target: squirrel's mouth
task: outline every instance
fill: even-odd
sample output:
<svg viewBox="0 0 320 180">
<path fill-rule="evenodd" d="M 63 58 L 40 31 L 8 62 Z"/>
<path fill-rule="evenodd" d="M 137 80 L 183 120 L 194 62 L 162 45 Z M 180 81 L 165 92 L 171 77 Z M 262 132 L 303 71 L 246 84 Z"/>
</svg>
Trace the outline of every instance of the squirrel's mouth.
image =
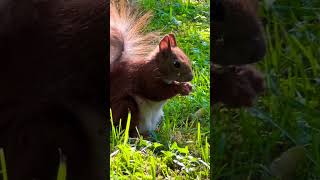
<svg viewBox="0 0 320 180">
<path fill-rule="evenodd" d="M 176 80 L 178 82 L 188 82 L 192 81 L 193 77 L 194 76 L 192 72 L 188 72 L 188 73 L 183 74 L 179 76 L 178 77 Z"/>
<path fill-rule="evenodd" d="M 193 77 L 193 73 L 190 73 L 186 75 L 185 74 L 183 78 L 169 79 L 165 79 L 164 77 L 163 81 L 167 84 L 172 84 L 174 82 L 179 83 L 188 82 L 192 81 Z"/>
<path fill-rule="evenodd" d="M 192 70 L 191 72 L 172 75 L 173 76 L 162 76 L 161 80 L 162 79 L 166 84 L 172 84 L 174 82 L 182 83 L 184 82 L 188 82 L 192 81 L 192 80 L 194 76 Z"/>
<path fill-rule="evenodd" d="M 172 84 L 174 80 L 170 80 L 164 79 L 162 80 L 167 84 Z"/>
</svg>

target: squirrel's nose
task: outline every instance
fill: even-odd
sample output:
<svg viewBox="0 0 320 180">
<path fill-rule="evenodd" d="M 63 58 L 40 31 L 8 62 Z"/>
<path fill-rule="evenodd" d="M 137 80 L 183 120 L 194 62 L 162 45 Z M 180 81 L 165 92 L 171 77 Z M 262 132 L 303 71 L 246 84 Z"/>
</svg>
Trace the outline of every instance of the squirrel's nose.
<svg viewBox="0 0 320 180">
<path fill-rule="evenodd" d="M 187 77 L 187 81 L 191 81 L 192 80 L 194 75 L 193 74 L 191 71 L 190 73 L 188 73 Z"/>
</svg>

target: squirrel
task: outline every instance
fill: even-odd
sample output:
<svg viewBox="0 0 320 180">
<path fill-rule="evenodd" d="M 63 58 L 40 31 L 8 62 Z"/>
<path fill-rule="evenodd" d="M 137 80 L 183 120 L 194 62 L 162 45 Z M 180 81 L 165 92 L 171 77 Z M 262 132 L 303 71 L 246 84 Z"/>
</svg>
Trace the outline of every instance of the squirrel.
<svg viewBox="0 0 320 180">
<path fill-rule="evenodd" d="M 213 34 L 214 38 L 213 47 L 214 52 L 211 64 L 211 73 L 213 74 L 212 91 L 213 103 L 222 103 L 230 107 L 236 108 L 239 107 L 247 107 L 252 106 L 254 101 L 258 95 L 264 91 L 265 87 L 264 81 L 262 73 L 255 69 L 253 65 L 247 65 L 259 61 L 263 58 L 266 52 L 266 45 L 262 27 L 258 15 L 258 9 L 259 5 L 257 0 L 216 0 L 213 4 L 212 12 L 213 16 Z"/>
<path fill-rule="evenodd" d="M 130 135 L 136 134 L 136 126 L 141 134 L 146 134 L 156 129 L 163 115 L 162 107 L 167 100 L 179 94 L 185 96 L 193 90 L 190 81 L 194 78 L 190 61 L 187 56 L 178 46 L 174 35 L 170 33 L 166 35 L 160 40 L 158 45 L 153 44 L 157 41 L 159 36 L 154 32 L 148 33 L 144 33 L 144 27 L 148 25 L 149 21 L 152 16 L 150 12 L 143 13 L 125 0 L 111 1 L 110 12 L 110 71 L 110 102 L 114 123 L 118 124 L 120 119 L 124 122 L 126 122 L 129 110 L 131 114 Z"/>
<path fill-rule="evenodd" d="M 266 52 L 266 45 L 260 20 L 258 17 L 258 13 L 259 5 L 258 0 L 214 0 L 212 11 L 213 16 L 212 21 L 213 39 L 212 46 L 215 53 L 213 53 L 213 61 L 215 64 L 226 65 L 238 65 L 254 63 L 261 60 L 264 56 Z"/>
<path fill-rule="evenodd" d="M 106 58 L 108 54 L 105 31 L 107 22 L 108 4 L 103 0 L 69 0 L 65 1 L 55 0 L 0 0 L 0 81 L 3 85 L 0 89 L 0 148 L 4 148 L 8 179 L 14 180 L 33 179 L 39 179 L 43 180 L 56 179 L 59 165 L 59 158 L 62 153 L 67 159 L 67 172 L 66 179 L 89 180 L 106 180 L 109 176 L 107 158 L 108 145 L 106 138 L 108 133 L 105 114 L 106 74 Z"/>
</svg>

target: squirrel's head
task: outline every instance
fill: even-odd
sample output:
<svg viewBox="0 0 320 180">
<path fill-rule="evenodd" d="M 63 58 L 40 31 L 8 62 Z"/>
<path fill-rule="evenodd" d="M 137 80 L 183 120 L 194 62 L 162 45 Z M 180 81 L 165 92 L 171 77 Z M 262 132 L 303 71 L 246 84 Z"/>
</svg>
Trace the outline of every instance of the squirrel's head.
<svg viewBox="0 0 320 180">
<path fill-rule="evenodd" d="M 183 82 L 187 82 L 192 80 L 193 78 L 193 74 L 191 64 L 188 57 L 185 54 L 181 49 L 177 47 L 177 42 L 176 44 L 175 36 L 172 34 L 168 34 L 163 37 L 159 44 L 159 49 L 155 57 L 155 61 L 157 62 L 159 69 L 160 74 L 161 72 L 161 77 L 165 82 L 170 83 L 173 81 Z"/>
<path fill-rule="evenodd" d="M 258 6 L 259 8 L 258 0 L 219 0 L 215 1 L 215 8 L 213 8 L 213 29 L 214 41 L 213 46 L 214 50 L 213 59 L 213 63 L 217 64 L 226 65 L 236 65 L 253 63 L 258 61 L 262 59 L 266 52 L 266 46 L 260 21 L 258 17 Z"/>
</svg>

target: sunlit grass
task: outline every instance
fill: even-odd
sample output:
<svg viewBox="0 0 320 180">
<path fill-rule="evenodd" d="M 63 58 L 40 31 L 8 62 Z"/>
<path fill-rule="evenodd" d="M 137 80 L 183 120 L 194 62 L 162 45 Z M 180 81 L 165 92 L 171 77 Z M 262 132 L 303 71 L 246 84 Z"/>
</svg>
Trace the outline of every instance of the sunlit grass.
<svg viewBox="0 0 320 180">
<path fill-rule="evenodd" d="M 119 179 L 123 178 L 128 179 L 165 179 L 172 178 L 195 179 L 195 178 L 202 179 L 208 179 L 209 175 L 209 163 L 207 163 L 209 159 L 209 145 L 206 138 L 203 142 L 199 124 L 198 126 L 197 141 L 194 142 L 197 148 L 201 153 L 200 157 L 196 157 L 190 151 L 188 146 L 180 147 L 175 141 L 166 146 L 157 142 L 153 142 L 143 139 L 143 137 L 135 138 L 127 138 L 129 134 L 129 129 L 130 123 L 127 123 L 125 130 L 122 130 L 113 126 L 112 127 L 114 133 L 109 140 L 115 144 L 111 147 L 110 162 L 110 175 L 111 179 Z M 130 114 L 127 121 L 130 122 Z M 111 125 L 112 124 L 112 117 L 111 120 Z"/>
</svg>

